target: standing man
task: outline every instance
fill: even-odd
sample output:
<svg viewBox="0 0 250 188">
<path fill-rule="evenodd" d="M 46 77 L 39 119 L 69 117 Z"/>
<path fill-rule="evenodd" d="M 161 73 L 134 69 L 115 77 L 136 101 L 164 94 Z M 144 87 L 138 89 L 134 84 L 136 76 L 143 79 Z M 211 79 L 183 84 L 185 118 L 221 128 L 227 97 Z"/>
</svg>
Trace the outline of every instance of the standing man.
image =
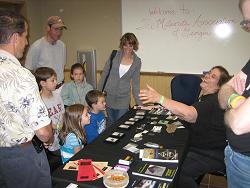
<svg viewBox="0 0 250 188">
<path fill-rule="evenodd" d="M 250 187 L 250 177 L 249 173 L 250 169 L 250 107 L 250 59 L 246 65 L 242 68 L 240 72 L 234 76 L 231 80 L 222 87 L 219 93 L 219 100 L 221 107 L 228 110 L 225 114 L 225 121 L 228 126 L 229 127 L 227 131 L 228 143 L 229 143 L 225 150 L 225 155 L 227 172 L 228 188 L 246 188 Z M 245 31 L 250 32 L 250 0 L 239 0 L 239 7 L 244 19 L 241 23 L 241 26 Z"/>
<path fill-rule="evenodd" d="M 67 29 L 67 28 L 62 19 L 58 16 L 52 16 L 48 18 L 47 23 L 47 31 L 46 36 L 45 36 L 41 38 L 36 41 L 31 45 L 26 58 L 25 67 L 34 72 L 37 68 L 42 67 L 49 67 L 56 71 L 57 77 L 57 79 L 58 83 L 56 88 L 60 92 L 63 84 L 64 82 L 64 69 L 66 62 L 66 49 L 65 45 L 60 39 L 63 33 L 63 29 Z"/>
<path fill-rule="evenodd" d="M 41 188 L 47 188 L 51 187 L 51 182 L 50 171 L 46 155 L 40 144 L 38 139 L 34 142 L 32 139 L 38 138 L 48 146 L 53 140 L 52 133 L 52 129 L 46 108 L 40 97 L 35 78 L 26 68 L 22 67 L 18 59 L 22 58 L 25 47 L 27 44 L 28 26 L 26 21 L 23 16 L 14 12 L 1 10 L 0 13 L 0 188 L 28 188 L 32 187 Z M 39 146 L 36 150 L 34 146 Z M 37 136 L 33 138 L 34 134 Z"/>
</svg>

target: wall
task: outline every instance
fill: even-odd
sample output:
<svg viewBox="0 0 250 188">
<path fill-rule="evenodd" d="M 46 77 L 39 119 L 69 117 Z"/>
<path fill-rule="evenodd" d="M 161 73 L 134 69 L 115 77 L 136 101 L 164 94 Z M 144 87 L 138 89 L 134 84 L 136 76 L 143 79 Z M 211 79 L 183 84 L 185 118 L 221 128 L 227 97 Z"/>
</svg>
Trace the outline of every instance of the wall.
<svg viewBox="0 0 250 188">
<path fill-rule="evenodd" d="M 42 14 L 44 10 L 40 7 L 42 7 L 42 1 L 36 0 L 26 0 L 27 13 L 27 17 L 29 24 L 29 45 L 32 44 L 32 43 L 43 35 L 45 30 L 44 31 L 44 27 L 43 23 L 44 21 L 42 18 Z"/>
<path fill-rule="evenodd" d="M 20 12 L 23 16 L 27 17 L 27 7 L 25 1 L 26 0 L 0 0 L 0 9 L 4 9 L 11 10 L 16 12 Z M 20 59 L 21 64 L 25 63 L 24 62 L 24 58 Z M 25 57 L 26 52 L 25 50 L 24 55 Z"/>
<path fill-rule="evenodd" d="M 41 0 L 26 0 L 28 18 L 30 23 L 30 43 L 32 43 L 44 34 L 47 17 L 51 15 L 60 15 L 69 29 L 64 32 L 62 39 L 67 44 L 67 64 L 65 74 L 66 82 L 69 81 L 69 71 L 70 67 L 76 60 L 76 51 L 80 49 L 96 49 L 97 53 L 97 77 L 98 81 L 100 77 L 100 70 L 102 70 L 105 63 L 112 50 L 117 48 L 121 34 L 121 0 Z M 149 84 L 163 95 L 170 97 L 170 82 L 173 76 L 165 74 L 153 74 L 141 73 L 141 88 L 145 88 L 146 84 Z M 132 99 L 132 105 L 135 103 Z"/>
<path fill-rule="evenodd" d="M 241 29 L 239 23 L 243 19 L 238 7 L 238 0 L 147 0 L 122 0 L 122 33 L 129 31 L 135 33 L 141 44 L 137 54 L 143 59 L 142 71 L 156 72 L 160 71 L 170 73 L 191 73 L 200 74 L 204 71 L 208 71 L 212 67 L 216 65 L 222 65 L 232 74 L 239 72 L 241 68 L 245 65 L 249 58 L 249 47 L 250 39 L 249 34 Z"/>
<path fill-rule="evenodd" d="M 28 18 L 30 21 L 30 43 L 32 43 L 43 35 L 45 31 L 45 27 L 47 18 L 52 15 L 57 15 L 62 17 L 68 28 L 63 34 L 62 39 L 67 46 L 67 64 L 66 68 L 70 68 L 71 65 L 76 62 L 76 54 L 77 50 L 96 49 L 97 59 L 97 70 L 101 70 L 103 67 L 108 57 L 112 50 L 117 48 L 121 34 L 121 2 L 118 0 L 41 0 L 27 0 L 27 6 Z"/>
<path fill-rule="evenodd" d="M 18 12 L 22 13 L 25 17 L 26 16 L 26 12 L 27 12 L 25 4 L 25 0 L 0 0 L 0 9 L 7 9 Z"/>
</svg>

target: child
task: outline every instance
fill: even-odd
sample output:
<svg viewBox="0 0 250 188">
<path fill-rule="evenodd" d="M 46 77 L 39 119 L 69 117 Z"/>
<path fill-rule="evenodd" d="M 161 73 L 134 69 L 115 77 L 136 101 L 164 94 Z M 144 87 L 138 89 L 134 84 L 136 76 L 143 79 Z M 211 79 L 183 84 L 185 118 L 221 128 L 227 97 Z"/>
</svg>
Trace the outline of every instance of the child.
<svg viewBox="0 0 250 188">
<path fill-rule="evenodd" d="M 61 96 L 63 100 L 65 106 L 69 106 L 75 104 L 81 104 L 86 105 L 85 98 L 87 92 L 93 89 L 92 85 L 91 85 L 84 81 L 84 68 L 82 64 L 78 63 L 71 65 L 71 74 L 70 76 L 72 81 L 68 83 L 64 84 L 64 85 L 61 92 Z"/>
<path fill-rule="evenodd" d="M 64 113 L 63 120 L 63 125 L 59 135 L 61 155 L 63 163 L 67 162 L 71 157 L 83 148 L 86 143 L 86 138 L 84 129 L 83 128 L 81 128 L 90 123 L 90 114 L 89 116 L 87 107 L 80 104 L 75 104 L 66 108 L 66 112 Z"/>
<path fill-rule="evenodd" d="M 53 168 L 52 165 L 51 160 L 58 160 L 57 162 L 57 166 L 61 165 L 60 150 L 60 148 L 58 138 L 59 131 L 62 126 L 62 115 L 64 112 L 64 105 L 62 100 L 60 94 L 55 93 L 52 91 L 55 91 L 57 84 L 57 79 L 56 72 L 52 69 L 48 67 L 41 67 L 37 69 L 36 68 L 35 75 L 39 88 L 41 97 L 47 108 L 50 117 L 52 121 L 52 125 L 54 132 L 54 141 L 52 145 L 48 147 L 47 155 L 50 165 L 52 169 L 56 167 L 54 163 L 53 164 Z"/>
<path fill-rule="evenodd" d="M 106 104 L 104 95 L 101 91 L 97 90 L 92 90 L 87 93 L 86 98 L 85 98 L 87 103 L 91 109 L 91 111 L 89 112 L 91 116 L 90 120 L 90 124 L 85 126 L 85 129 L 87 138 L 87 142 L 88 144 L 92 142 L 93 140 L 97 138 L 99 134 L 100 134 L 105 130 L 106 126 L 106 121 L 105 116 L 103 112 L 106 108 L 105 107 Z"/>
</svg>

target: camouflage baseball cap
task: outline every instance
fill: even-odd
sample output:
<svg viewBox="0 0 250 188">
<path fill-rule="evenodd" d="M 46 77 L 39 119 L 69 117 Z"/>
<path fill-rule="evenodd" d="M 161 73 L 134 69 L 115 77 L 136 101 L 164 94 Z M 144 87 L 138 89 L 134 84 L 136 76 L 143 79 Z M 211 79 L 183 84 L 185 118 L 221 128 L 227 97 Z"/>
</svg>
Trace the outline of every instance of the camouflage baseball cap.
<svg viewBox="0 0 250 188">
<path fill-rule="evenodd" d="M 62 28 L 67 29 L 67 28 L 62 19 L 58 16 L 50 16 L 47 21 L 47 24 L 51 26 L 53 25 L 54 28 Z"/>
</svg>

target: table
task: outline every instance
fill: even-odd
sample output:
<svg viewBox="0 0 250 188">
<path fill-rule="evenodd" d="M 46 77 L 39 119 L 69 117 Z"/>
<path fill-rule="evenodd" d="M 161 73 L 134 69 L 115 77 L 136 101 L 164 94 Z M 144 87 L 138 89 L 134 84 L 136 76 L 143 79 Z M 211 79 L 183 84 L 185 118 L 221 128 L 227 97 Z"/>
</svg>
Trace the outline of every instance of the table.
<svg viewBox="0 0 250 188">
<path fill-rule="evenodd" d="M 133 164 L 139 161 L 138 154 L 134 154 L 126 150 L 122 149 L 125 145 L 131 142 L 130 140 L 138 131 L 137 127 L 142 124 L 146 124 L 145 130 L 151 130 L 154 125 L 150 124 L 153 121 L 152 118 L 155 117 L 159 118 L 156 121 L 167 118 L 163 115 L 159 115 L 149 114 L 148 110 L 144 118 L 136 122 L 129 130 L 119 129 L 118 126 L 122 124 L 129 119 L 135 116 L 137 110 L 132 109 L 127 113 L 113 125 L 105 130 L 97 139 L 90 144 L 86 146 L 74 156 L 70 160 L 85 159 L 91 159 L 94 161 L 108 161 L 109 166 L 114 166 L 118 163 L 119 159 L 128 154 L 134 156 L 134 162 L 132 163 L 128 172 L 130 180 L 129 188 L 134 181 L 134 180 L 139 178 L 139 177 L 132 175 Z M 179 170 L 185 156 L 189 141 L 189 136 L 190 136 L 188 128 L 177 129 L 175 133 L 168 134 L 163 126 L 161 133 L 154 133 L 150 132 L 143 135 L 143 140 L 136 143 L 140 149 L 146 148 L 143 144 L 149 141 L 160 144 L 165 148 L 173 148 L 178 150 L 179 154 Z M 66 187 L 69 183 L 73 183 L 78 184 L 79 187 L 90 188 L 97 188 L 104 187 L 102 178 L 94 181 L 84 182 L 77 182 L 76 179 L 77 175 L 77 171 L 69 171 L 63 170 L 63 165 L 57 169 L 53 172 L 52 177 L 53 184 L 55 188 Z M 116 131 L 125 133 L 125 136 L 121 138 L 118 143 L 113 144 L 107 143 L 104 140 Z M 176 182 L 178 178 L 178 170 L 173 182 L 172 181 L 169 187 L 174 187 Z"/>
</svg>

